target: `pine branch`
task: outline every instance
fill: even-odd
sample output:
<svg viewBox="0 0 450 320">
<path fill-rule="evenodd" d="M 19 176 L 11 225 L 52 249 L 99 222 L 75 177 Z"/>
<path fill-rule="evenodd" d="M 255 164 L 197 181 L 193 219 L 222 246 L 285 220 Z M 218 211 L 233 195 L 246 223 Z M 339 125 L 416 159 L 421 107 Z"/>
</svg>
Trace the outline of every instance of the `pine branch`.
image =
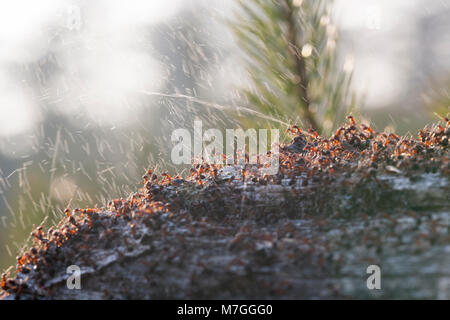
<svg viewBox="0 0 450 320">
<path fill-rule="evenodd" d="M 289 48 L 288 52 L 291 54 L 291 58 L 295 63 L 295 70 L 300 81 L 296 88 L 298 97 L 302 102 L 304 113 L 310 126 L 317 131 L 321 131 L 317 123 L 315 118 L 310 109 L 310 103 L 308 95 L 308 81 L 305 62 L 298 49 L 297 39 L 302 38 L 301 29 L 297 29 L 294 16 L 294 11 L 292 4 L 289 0 L 283 0 L 283 9 L 288 28 L 288 42 Z"/>
<path fill-rule="evenodd" d="M 303 126 L 309 126 L 320 132 L 330 132 L 334 123 L 339 123 L 354 106 L 356 102 L 355 97 L 351 92 L 351 72 L 343 70 L 342 63 L 338 60 L 336 50 L 337 34 L 331 20 L 330 1 L 318 0 L 306 0 L 299 6 L 300 1 L 284 0 L 239 0 L 239 9 L 235 14 L 235 19 L 228 22 L 242 52 L 246 68 L 251 80 L 251 88 L 241 88 L 241 91 L 251 106 L 266 114 L 286 120 L 303 121 Z"/>
</svg>

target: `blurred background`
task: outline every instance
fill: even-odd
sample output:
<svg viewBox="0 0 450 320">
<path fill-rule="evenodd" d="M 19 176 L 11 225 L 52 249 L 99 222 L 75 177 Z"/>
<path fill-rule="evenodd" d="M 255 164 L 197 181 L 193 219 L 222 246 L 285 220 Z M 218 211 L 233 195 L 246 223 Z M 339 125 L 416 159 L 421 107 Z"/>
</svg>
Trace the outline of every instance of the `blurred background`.
<svg viewBox="0 0 450 320">
<path fill-rule="evenodd" d="M 112 198 L 125 196 L 138 188 L 144 170 L 151 167 L 161 171 L 182 172 L 183 168 L 174 168 L 169 159 L 170 133 L 177 128 L 192 128 L 194 118 L 202 119 L 206 128 L 234 128 L 249 116 L 242 107 L 252 107 L 239 89 L 251 81 L 241 59 L 240 47 L 227 24 L 240 4 L 233 0 L 95 0 L 4 0 L 0 5 L 0 270 L 14 263 L 17 254 L 26 242 L 33 225 L 51 225 L 58 221 L 66 207 L 103 206 Z M 332 29 L 339 33 L 339 45 L 335 48 L 340 68 L 353 73 L 351 89 L 359 98 L 354 112 L 380 130 L 389 129 L 401 134 L 414 133 L 426 124 L 437 120 L 434 112 L 444 115 L 448 112 L 450 103 L 450 1 L 402 0 L 336 0 L 333 5 L 332 22 L 326 21 L 328 31 Z M 299 7 L 302 1 L 294 0 Z"/>
</svg>

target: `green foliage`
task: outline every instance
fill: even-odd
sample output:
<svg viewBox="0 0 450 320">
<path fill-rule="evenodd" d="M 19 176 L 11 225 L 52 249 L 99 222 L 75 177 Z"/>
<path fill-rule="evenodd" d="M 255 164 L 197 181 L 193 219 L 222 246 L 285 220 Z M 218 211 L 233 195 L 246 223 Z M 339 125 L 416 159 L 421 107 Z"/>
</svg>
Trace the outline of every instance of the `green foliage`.
<svg viewBox="0 0 450 320">
<path fill-rule="evenodd" d="M 321 132 L 329 132 L 335 124 L 339 123 L 355 106 L 355 96 L 351 93 L 350 86 L 352 75 L 350 64 L 344 69 L 338 58 L 336 50 L 338 38 L 336 28 L 332 23 L 331 15 L 332 1 L 314 0 L 239 0 L 239 7 L 234 16 L 228 23 L 244 55 L 243 55 L 252 84 L 250 88 L 241 88 L 249 104 L 266 114 L 284 120 L 299 121 L 305 126 L 310 126 Z"/>
</svg>

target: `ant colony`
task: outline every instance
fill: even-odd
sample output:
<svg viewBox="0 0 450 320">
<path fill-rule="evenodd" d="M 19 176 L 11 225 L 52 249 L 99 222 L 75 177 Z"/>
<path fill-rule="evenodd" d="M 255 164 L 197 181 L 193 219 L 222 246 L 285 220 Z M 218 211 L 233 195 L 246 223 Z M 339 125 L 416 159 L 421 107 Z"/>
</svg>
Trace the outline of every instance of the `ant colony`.
<svg viewBox="0 0 450 320">
<path fill-rule="evenodd" d="M 202 121 L 194 121 L 194 137 L 193 144 L 191 134 L 188 129 L 181 128 L 174 130 L 171 137 L 172 143 L 176 143 L 171 152 L 171 159 L 174 164 L 178 165 L 183 164 L 204 163 L 220 165 L 242 165 L 246 164 L 259 165 L 262 174 L 272 175 L 278 173 L 279 161 L 279 129 L 270 129 L 271 150 L 267 151 L 268 129 L 259 129 L 257 135 L 257 130 L 252 128 L 245 131 L 242 129 L 226 129 L 225 140 L 225 152 L 224 154 L 223 133 L 218 129 L 208 129 L 203 134 L 203 128 Z M 248 147 L 249 152 L 246 154 L 246 142 L 247 138 L 249 142 Z"/>
</svg>

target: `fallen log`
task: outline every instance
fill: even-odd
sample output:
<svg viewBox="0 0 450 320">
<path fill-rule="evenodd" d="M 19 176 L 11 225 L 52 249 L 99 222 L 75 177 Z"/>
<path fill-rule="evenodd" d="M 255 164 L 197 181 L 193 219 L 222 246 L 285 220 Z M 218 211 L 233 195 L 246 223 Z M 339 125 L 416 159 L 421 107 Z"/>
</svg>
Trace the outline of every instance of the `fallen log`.
<svg viewBox="0 0 450 320">
<path fill-rule="evenodd" d="M 18 257 L 16 271 L 10 279 L 5 273 L 0 280 L 0 297 L 4 299 L 155 299 L 178 298 L 220 299 L 403 298 L 450 298 L 450 256 L 449 150 L 450 124 L 448 120 L 420 130 L 418 138 L 400 137 L 376 132 L 369 127 L 355 124 L 353 118 L 328 139 L 319 136 L 313 132 L 307 135 L 295 127 L 290 129 L 295 136 L 290 144 L 280 147 L 280 168 L 277 175 L 261 176 L 254 166 L 219 167 L 206 164 L 194 166 L 188 178 L 157 175 L 150 169 L 144 176 L 142 188 L 125 199 L 113 199 L 108 207 L 67 210 L 66 217 L 55 227 L 45 232 L 41 229 L 33 230 L 33 245 Z M 367 267 L 376 265 L 381 269 L 381 289 L 369 290 Z M 69 266 L 79 268 L 81 289 L 74 288 Z"/>
</svg>

